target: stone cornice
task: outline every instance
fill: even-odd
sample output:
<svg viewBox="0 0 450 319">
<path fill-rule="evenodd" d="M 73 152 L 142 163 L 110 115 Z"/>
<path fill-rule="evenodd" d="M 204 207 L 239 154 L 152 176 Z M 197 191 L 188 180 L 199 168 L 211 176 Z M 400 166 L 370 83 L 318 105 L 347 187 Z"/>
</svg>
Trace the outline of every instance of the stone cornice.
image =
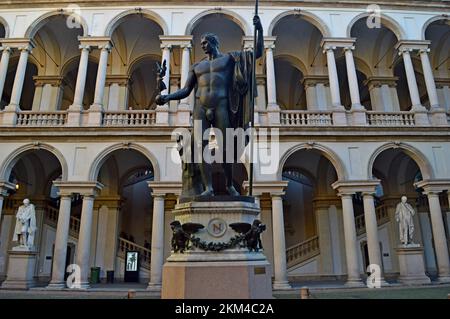
<svg viewBox="0 0 450 319">
<path fill-rule="evenodd" d="M 149 188 L 151 188 L 153 196 L 160 197 L 166 196 L 168 194 L 174 194 L 178 196 L 181 194 L 182 184 L 181 182 L 173 181 L 149 181 L 148 184 Z"/>
<path fill-rule="evenodd" d="M 165 36 L 159 36 L 162 45 L 175 46 L 185 47 L 186 46 L 191 47 L 192 45 L 193 36 L 189 35 L 185 36 L 181 35 L 177 35 L 169 36 L 163 35 Z"/>
<path fill-rule="evenodd" d="M 390 87 L 396 87 L 398 79 L 400 79 L 398 77 L 382 76 L 371 76 L 364 81 L 363 84 L 368 86 L 370 90 L 371 89 L 375 87 L 380 87 L 383 85 L 387 85 Z"/>
<path fill-rule="evenodd" d="M 340 193 L 338 195 L 352 195 L 358 192 L 365 194 L 374 194 L 376 186 L 380 185 L 380 180 L 375 179 L 373 180 L 358 180 L 338 181 L 334 182 L 331 186 Z"/>
<path fill-rule="evenodd" d="M 253 195 L 260 196 L 265 193 L 276 196 L 280 196 L 284 195 L 284 192 L 287 187 L 289 182 L 287 181 L 257 181 L 259 182 L 254 182 L 253 187 Z M 244 181 L 242 187 L 248 192 L 249 185 L 249 181 Z"/>
<path fill-rule="evenodd" d="M 130 77 L 127 75 L 107 75 L 105 83 L 106 86 L 110 86 L 112 84 L 117 84 L 120 86 L 127 86 L 130 80 Z"/>
<path fill-rule="evenodd" d="M 32 39 L 28 38 L 3 38 L 5 39 L 0 39 L 0 42 L 3 47 L 15 48 L 20 50 L 24 49 L 28 49 L 30 51 L 37 46 L 36 45 L 35 43 Z"/>
<path fill-rule="evenodd" d="M 318 84 L 328 84 L 329 82 L 329 76 L 327 75 L 308 75 L 310 76 L 305 76 L 302 80 L 302 84 L 307 87 L 312 86 L 314 86 Z"/>
<path fill-rule="evenodd" d="M 80 43 L 80 45 L 85 46 L 96 47 L 101 48 L 107 46 L 112 46 L 112 43 L 111 38 L 107 37 L 85 37 L 79 36 L 78 39 Z"/>
<path fill-rule="evenodd" d="M 435 179 L 433 180 L 425 180 L 414 183 L 414 186 L 418 188 L 423 188 L 424 190 L 424 194 L 437 194 L 445 190 L 450 190 L 450 180 L 444 179 Z"/>
<path fill-rule="evenodd" d="M 323 38 L 321 42 L 321 47 L 325 50 L 329 49 L 342 48 L 351 48 L 353 47 L 355 42 L 356 42 L 356 38 L 339 38 L 333 37 L 335 38 Z"/>
<path fill-rule="evenodd" d="M 55 76 L 46 75 L 42 75 L 44 76 L 33 76 L 33 80 L 35 81 L 35 85 L 38 86 L 42 86 L 46 84 L 50 84 L 50 85 L 55 87 L 60 86 L 64 83 L 63 80 L 64 78 L 61 76 L 53 75 Z"/>
<path fill-rule="evenodd" d="M 431 42 L 432 41 L 426 40 L 399 40 L 396 44 L 394 48 L 400 52 L 405 51 L 428 49 Z"/>
<path fill-rule="evenodd" d="M 63 0 L 59 1 L 43 0 L 10 0 L 1 2 L 0 7 L 11 8 L 24 8 L 32 6 L 34 7 L 53 7 L 58 8 L 72 4 L 76 4 L 83 7 L 87 7 L 127 6 L 148 6 L 150 1 L 110 0 Z M 273 1 L 260 1 L 260 7 L 271 6 L 305 7 L 338 8 L 366 8 L 368 4 L 372 4 L 374 0 L 323 0 L 319 1 L 315 0 L 289 0 L 285 1 L 281 0 Z M 419 9 L 434 10 L 442 10 L 442 8 L 448 8 L 448 2 L 443 0 L 430 2 L 429 0 L 407 1 L 395 1 L 379 0 L 375 4 L 388 8 L 397 8 L 417 11 Z M 197 5 L 214 4 L 214 6 L 223 5 L 230 5 L 229 1 L 217 0 L 195 0 L 189 2 L 189 6 Z M 169 5 L 187 6 L 185 1 L 181 1 L 173 0 L 169 2 L 167 1 L 158 0 L 151 3 L 153 5 Z M 247 6 L 254 6 L 254 1 L 248 0 L 234 0 L 232 5 Z"/>
<path fill-rule="evenodd" d="M 59 189 L 58 193 L 62 196 L 69 196 L 75 193 L 80 194 L 84 196 L 97 196 L 100 192 L 104 185 L 98 182 L 78 181 L 65 182 L 61 181 L 53 181 L 53 185 Z"/>
</svg>

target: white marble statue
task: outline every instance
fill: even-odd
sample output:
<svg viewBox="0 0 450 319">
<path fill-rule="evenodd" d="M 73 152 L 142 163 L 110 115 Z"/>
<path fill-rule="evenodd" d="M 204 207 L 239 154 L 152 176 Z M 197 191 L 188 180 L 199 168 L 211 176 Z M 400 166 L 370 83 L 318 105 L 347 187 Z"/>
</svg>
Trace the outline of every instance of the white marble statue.
<svg viewBox="0 0 450 319">
<path fill-rule="evenodd" d="M 400 241 L 403 245 L 414 245 L 412 239 L 414 231 L 414 227 L 413 216 L 415 215 L 415 211 L 411 205 L 407 203 L 407 199 L 406 195 L 401 197 L 401 202 L 397 204 L 395 215 L 395 220 L 399 223 Z"/>
<path fill-rule="evenodd" d="M 34 245 L 34 238 L 36 230 L 36 217 L 35 208 L 33 204 L 31 204 L 29 199 L 24 199 L 22 204 L 18 209 L 16 216 L 16 223 L 14 232 L 13 241 L 17 241 L 21 247 L 32 249 Z"/>
</svg>

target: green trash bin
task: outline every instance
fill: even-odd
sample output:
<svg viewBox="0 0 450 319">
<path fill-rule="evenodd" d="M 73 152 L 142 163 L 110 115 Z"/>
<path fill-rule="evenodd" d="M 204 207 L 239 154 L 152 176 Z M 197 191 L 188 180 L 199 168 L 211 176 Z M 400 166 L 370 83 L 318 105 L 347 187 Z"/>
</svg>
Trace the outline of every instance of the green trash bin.
<svg viewBox="0 0 450 319">
<path fill-rule="evenodd" d="M 91 271 L 90 282 L 91 284 L 95 284 L 100 283 L 100 267 L 91 267 Z"/>
</svg>

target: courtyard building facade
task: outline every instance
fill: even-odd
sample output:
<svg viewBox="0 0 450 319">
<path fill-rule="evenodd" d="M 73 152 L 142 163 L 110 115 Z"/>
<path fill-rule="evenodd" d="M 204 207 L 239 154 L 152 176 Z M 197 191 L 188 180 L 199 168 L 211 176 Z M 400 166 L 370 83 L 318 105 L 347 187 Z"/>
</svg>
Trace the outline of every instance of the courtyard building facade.
<svg viewBox="0 0 450 319">
<path fill-rule="evenodd" d="M 369 265 L 378 265 L 382 279 L 397 281 L 400 272 L 398 223 L 395 219 L 396 206 L 404 195 L 415 211 L 413 241 L 422 247 L 425 272 L 433 281 L 450 282 L 449 240 L 450 236 L 450 7 L 447 1 L 381 1 L 377 6 L 368 1 L 276 1 L 260 1 L 260 16 L 264 31 L 264 52 L 256 67 L 257 96 L 254 119 L 257 132 L 268 132 L 268 143 L 260 143 L 261 152 L 269 152 L 269 162 L 256 161 L 253 192 L 261 209 L 260 218 L 267 228 L 261 239 L 271 267 L 274 289 L 288 289 L 296 281 L 344 280 L 348 286 L 364 285 Z M 195 95 L 157 107 L 156 103 L 156 63 L 167 61 L 165 81 L 168 93 L 183 87 L 192 65 L 204 59 L 199 37 L 207 31 L 219 35 L 221 52 L 252 50 L 254 2 L 172 1 L 168 2 L 92 1 L 21 1 L 0 6 L 0 282 L 7 277 L 17 210 L 27 197 L 36 207 L 36 265 L 32 271 L 37 281 L 56 289 L 66 286 L 67 265 L 78 264 L 83 288 L 88 288 L 91 267 L 99 267 L 102 281 L 113 272 L 116 281 L 124 280 L 126 250 L 140 251 L 140 281 L 148 284 L 150 289 L 161 289 L 163 263 L 170 254 L 172 211 L 181 192 L 181 166 L 172 132 L 178 128 L 191 128 Z M 242 195 L 248 192 L 249 165 L 247 161 L 234 168 L 234 185 Z M 217 181 L 224 177 L 214 174 Z"/>
</svg>

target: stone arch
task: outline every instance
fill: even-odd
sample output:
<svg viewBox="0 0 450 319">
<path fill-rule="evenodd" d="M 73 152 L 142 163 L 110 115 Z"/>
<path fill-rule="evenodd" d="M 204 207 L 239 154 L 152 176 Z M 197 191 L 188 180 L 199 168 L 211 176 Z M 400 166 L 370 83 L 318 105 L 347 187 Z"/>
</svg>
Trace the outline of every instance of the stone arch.
<svg viewBox="0 0 450 319">
<path fill-rule="evenodd" d="M 292 155 L 296 152 L 304 149 L 309 150 L 314 150 L 318 151 L 323 155 L 331 162 L 335 169 L 338 176 L 338 180 L 346 180 L 348 175 L 346 171 L 345 167 L 342 161 L 338 155 L 333 151 L 327 147 L 319 144 L 302 143 L 291 148 L 283 154 L 279 162 L 279 166 L 278 170 L 277 175 L 278 180 L 281 180 L 283 168 L 286 162 L 289 158 Z"/>
<path fill-rule="evenodd" d="M 267 31 L 267 36 L 272 36 L 273 31 L 276 26 L 281 19 L 287 16 L 291 15 L 295 15 L 299 16 L 316 27 L 322 34 L 323 37 L 330 37 L 331 33 L 328 27 L 324 21 L 314 14 L 310 12 L 301 10 L 302 11 L 293 10 L 289 10 L 291 11 L 286 11 L 276 16 L 271 22 Z"/>
<path fill-rule="evenodd" d="M 108 24 L 105 30 L 104 35 L 108 37 L 112 36 L 114 31 L 120 24 L 122 19 L 128 16 L 138 14 L 143 16 L 159 25 L 162 30 L 164 35 L 169 35 L 169 30 L 166 21 L 158 14 L 148 9 L 136 8 L 137 9 L 132 9 L 122 12 L 113 18 Z"/>
<path fill-rule="evenodd" d="M 356 69 L 363 73 L 366 77 L 369 77 L 373 75 L 373 73 L 369 65 L 362 59 L 354 56 L 354 61 Z"/>
<path fill-rule="evenodd" d="M 88 36 L 89 32 L 88 25 L 85 19 L 80 15 L 75 12 L 71 12 L 69 11 L 65 12 L 64 10 L 59 10 L 61 11 L 54 11 L 46 13 L 41 16 L 30 25 L 25 33 L 25 37 L 28 38 L 33 38 L 35 35 L 39 30 L 46 22 L 48 18 L 59 15 L 64 15 L 70 17 L 74 17 L 81 24 L 83 31 L 83 36 Z"/>
<path fill-rule="evenodd" d="M 448 16 L 440 15 L 439 16 L 435 16 L 427 20 L 424 24 L 422 28 L 422 33 L 421 31 L 422 36 L 422 40 L 426 40 L 426 31 L 430 24 L 431 24 L 434 22 L 441 20 L 447 20 L 450 24 L 450 19 Z"/>
<path fill-rule="evenodd" d="M 148 58 L 153 60 L 160 61 L 161 59 L 161 55 L 150 54 L 147 54 L 139 56 L 130 63 L 126 72 L 127 75 L 131 75 L 134 70 L 135 66 L 139 64 L 142 61 Z"/>
<path fill-rule="evenodd" d="M 367 172 L 369 177 L 371 177 L 374 164 L 377 158 L 382 152 L 386 150 L 399 148 L 404 151 L 407 155 L 413 159 L 419 167 L 420 170 L 424 179 L 433 179 L 434 175 L 432 166 L 424 154 L 416 148 L 408 144 L 402 142 L 401 144 L 390 142 L 381 146 L 374 151 L 371 156 L 368 163 L 368 170 Z"/>
<path fill-rule="evenodd" d="M 0 17 L 0 23 L 4 28 L 5 33 L 5 37 L 3 38 L 9 38 L 10 29 L 8 24 L 6 20 L 4 18 Z"/>
<path fill-rule="evenodd" d="M 395 34 L 397 38 L 397 40 L 405 39 L 406 38 L 406 34 L 402 27 L 393 19 L 388 16 L 384 14 L 381 14 L 380 19 L 381 19 L 381 23 Z M 371 14 L 370 12 L 366 12 L 361 14 L 360 14 L 353 18 L 349 24 L 346 31 L 347 37 L 351 37 L 351 31 L 355 23 L 361 19 L 370 16 Z"/>
<path fill-rule="evenodd" d="M 10 153 L 0 167 L 0 179 L 8 180 L 10 174 L 12 169 L 19 160 L 24 153 L 35 150 L 45 150 L 53 154 L 58 160 L 61 166 L 62 174 L 62 181 L 67 181 L 68 175 L 68 168 L 66 159 L 60 151 L 54 147 L 48 144 L 42 143 L 31 143 L 22 146 Z"/>
<path fill-rule="evenodd" d="M 274 56 L 274 60 L 276 60 L 278 59 L 286 61 L 290 63 L 295 67 L 301 72 L 302 72 L 304 76 L 308 75 L 308 71 L 306 66 L 305 65 L 301 60 L 296 57 L 289 54 L 282 54 Z"/>
<path fill-rule="evenodd" d="M 187 26 L 185 31 L 185 35 L 191 35 L 196 26 L 200 21 L 204 17 L 211 14 L 222 14 L 228 17 L 239 26 L 245 35 L 251 35 L 252 32 L 247 22 L 237 13 L 230 10 L 220 8 L 218 9 L 209 9 L 202 12 L 196 15 L 195 17 L 191 19 Z"/>
<path fill-rule="evenodd" d="M 160 170 L 157 159 L 148 149 L 140 145 L 133 143 L 118 143 L 104 149 L 101 153 L 96 156 L 89 169 L 89 173 L 88 178 L 89 181 L 96 181 L 101 167 L 109 157 L 110 154 L 117 150 L 130 149 L 134 150 L 140 153 L 144 156 L 149 160 L 153 167 L 154 178 L 155 182 L 160 180 Z"/>
</svg>

